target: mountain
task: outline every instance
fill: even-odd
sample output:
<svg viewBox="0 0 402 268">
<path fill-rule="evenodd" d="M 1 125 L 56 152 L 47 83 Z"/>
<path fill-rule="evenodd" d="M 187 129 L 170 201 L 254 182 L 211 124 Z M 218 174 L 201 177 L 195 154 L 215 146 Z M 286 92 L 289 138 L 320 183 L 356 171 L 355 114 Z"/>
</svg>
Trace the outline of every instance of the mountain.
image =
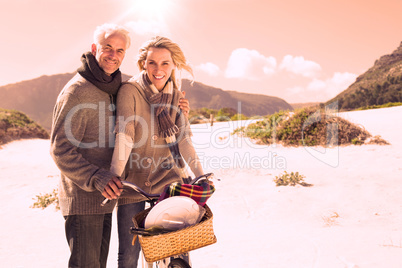
<svg viewBox="0 0 402 268">
<path fill-rule="evenodd" d="M 192 109 L 202 108 L 206 107 L 211 109 L 232 108 L 241 113 L 247 116 L 272 114 L 281 110 L 293 110 L 292 106 L 282 99 L 275 97 L 259 94 L 250 94 L 233 91 L 225 91 L 219 88 L 212 87 L 195 81 L 192 86 L 190 80 L 184 79 L 182 83 L 182 91 L 186 91 L 186 97 L 189 101 Z"/>
<path fill-rule="evenodd" d="M 339 109 L 342 110 L 349 110 L 372 105 L 378 105 L 395 102 L 402 102 L 402 41 L 399 47 L 389 55 L 385 55 L 376 60 L 373 66 L 364 73 L 357 77 L 356 81 L 352 84 L 344 91 L 339 94 L 334 98 L 328 101 L 327 104 L 338 101 Z"/>
<path fill-rule="evenodd" d="M 24 112 L 46 129 L 50 131 L 52 113 L 58 94 L 64 86 L 74 75 L 74 73 L 67 73 L 48 76 L 46 75 L 37 78 L 3 86 L 0 87 L 0 108 L 12 109 Z M 183 80 L 182 90 L 186 92 L 186 98 L 188 98 L 192 109 L 207 107 L 213 109 L 218 109 L 227 107 L 237 109 L 240 101 L 240 112 L 248 116 L 255 115 L 265 115 L 274 113 L 280 110 L 292 110 L 292 107 L 285 101 L 279 98 L 261 95 L 241 93 L 233 91 L 225 91 L 221 89 L 208 86 L 198 82 L 194 82 L 192 86 L 189 80 Z M 129 76 L 123 74 L 123 81 L 128 80 Z"/>
<path fill-rule="evenodd" d="M 0 87 L 0 108 L 17 110 L 25 113 L 45 128 L 50 130 L 52 112 L 55 102 L 60 91 L 67 82 L 71 79 L 72 74 L 61 74 L 49 76 L 43 76 L 34 79 L 7 85 Z"/>
</svg>

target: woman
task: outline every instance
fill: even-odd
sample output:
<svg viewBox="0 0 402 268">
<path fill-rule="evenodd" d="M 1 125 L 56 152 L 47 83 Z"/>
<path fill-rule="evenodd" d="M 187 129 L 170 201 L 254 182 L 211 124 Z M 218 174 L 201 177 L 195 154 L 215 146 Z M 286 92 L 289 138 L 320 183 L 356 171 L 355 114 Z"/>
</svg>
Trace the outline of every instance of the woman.
<svg viewBox="0 0 402 268">
<path fill-rule="evenodd" d="M 181 180 L 166 142 L 166 138 L 176 138 L 182 155 L 196 177 L 204 174 L 196 153 L 190 139 L 191 133 L 189 122 L 178 107 L 179 101 L 183 96 L 179 90 L 180 82 L 176 77 L 176 71 L 184 69 L 193 75 L 191 67 L 187 64 L 185 56 L 179 46 L 167 38 L 163 37 L 156 37 L 145 43 L 140 50 L 137 64 L 141 72 L 138 77 L 132 78 L 120 88 L 117 98 L 116 143 L 110 170 L 120 177 L 124 172 L 123 179 L 134 183 L 149 193 L 161 193 L 165 185 Z M 139 252 L 139 243 L 132 247 L 132 238 L 127 231 L 133 226 L 132 217 L 144 209 L 145 203 L 142 196 L 135 192 L 123 193 L 118 202 L 117 216 L 118 220 L 119 249 L 118 262 L 120 267 L 137 267 Z"/>
</svg>

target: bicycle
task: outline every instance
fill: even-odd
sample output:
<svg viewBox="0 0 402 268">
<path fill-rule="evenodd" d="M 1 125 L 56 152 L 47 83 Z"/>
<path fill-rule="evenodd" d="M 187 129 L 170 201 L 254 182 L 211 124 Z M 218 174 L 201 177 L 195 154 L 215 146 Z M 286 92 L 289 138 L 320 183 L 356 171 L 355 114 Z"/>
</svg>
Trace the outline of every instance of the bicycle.
<svg viewBox="0 0 402 268">
<path fill-rule="evenodd" d="M 150 233 L 146 229 L 139 227 L 140 224 L 134 220 L 138 217 L 142 217 L 139 222 L 144 220 L 148 212 L 154 207 L 156 202 L 159 198 L 161 194 L 149 194 L 133 183 L 126 181 L 122 181 L 123 186 L 129 187 L 144 196 L 151 207 L 144 210 L 133 217 L 133 221 L 135 226 L 130 228 L 130 233 L 139 237 L 142 250 L 142 256 L 145 260 L 148 268 L 156 267 L 159 268 L 191 268 L 191 263 L 188 252 L 201 247 L 212 244 L 217 242 L 215 235 L 213 234 L 212 221 L 212 211 L 205 205 L 206 211 L 204 216 L 200 223 L 182 230 L 163 233 Z M 180 252 L 177 254 L 172 254 L 168 253 L 160 257 L 147 258 L 144 247 L 146 241 L 153 239 L 153 243 L 158 237 L 169 236 L 179 234 L 182 236 L 189 235 L 185 233 L 191 230 L 203 231 L 208 234 L 204 239 L 199 239 L 204 242 L 202 243 L 190 239 L 186 242 L 193 241 L 196 245 L 188 247 L 188 251 Z M 207 173 L 192 180 L 187 171 L 177 143 L 175 136 L 165 138 L 165 139 L 172 155 L 176 166 L 178 167 L 179 175 L 182 179 L 184 183 L 193 185 L 202 180 L 209 180 L 213 175 L 213 173 Z M 107 203 L 108 199 L 105 199 L 101 206 Z"/>
<path fill-rule="evenodd" d="M 147 243 L 146 239 L 159 239 L 158 235 L 161 239 L 164 235 L 174 235 L 178 232 L 184 232 L 180 230 L 174 232 L 159 229 L 151 231 L 139 226 L 139 222 L 144 220 L 149 211 L 154 207 L 160 196 L 160 194 L 149 194 L 133 183 L 122 180 L 123 187 L 128 187 L 139 193 L 145 197 L 149 207 L 136 215 L 134 215 L 133 220 L 135 227 L 130 227 L 129 233 L 139 237 L 140 243 L 142 248 L 141 253 L 143 266 L 145 262 L 147 268 L 157 267 L 160 268 L 191 268 L 191 262 L 188 252 L 182 252 L 179 254 L 172 254 L 172 256 L 164 257 L 158 260 L 154 260 L 160 258 L 153 256 L 149 258 L 146 257 L 147 248 L 143 248 Z M 187 184 L 193 185 L 203 180 L 207 181 L 214 175 L 211 173 L 207 173 L 192 180 Z M 216 238 L 212 232 L 213 237 L 209 237 L 207 244 L 211 244 L 216 242 Z M 207 210 L 209 214 L 207 216 L 212 226 L 212 213 L 206 205 Z M 107 198 L 105 200 L 103 204 L 107 203 Z M 135 219 L 139 217 L 138 223 Z M 201 246 L 198 246 L 193 249 L 199 248 Z"/>
</svg>

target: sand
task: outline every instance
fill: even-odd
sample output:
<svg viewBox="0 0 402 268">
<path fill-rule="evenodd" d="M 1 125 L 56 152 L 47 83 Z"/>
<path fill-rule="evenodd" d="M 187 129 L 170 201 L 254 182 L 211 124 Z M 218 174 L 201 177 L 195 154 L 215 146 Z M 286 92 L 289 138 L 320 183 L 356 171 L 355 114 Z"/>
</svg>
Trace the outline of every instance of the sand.
<svg viewBox="0 0 402 268">
<path fill-rule="evenodd" d="M 286 267 L 355 268 L 402 267 L 402 141 L 402 124 L 398 123 L 402 115 L 402 106 L 375 110 L 341 113 L 342 117 L 360 125 L 374 135 L 379 135 L 392 144 L 386 146 L 372 145 L 337 147 L 333 148 L 309 147 L 290 148 L 277 145 L 258 145 L 247 139 L 230 135 L 234 128 L 249 123 L 245 121 L 198 125 L 193 125 L 193 141 L 202 162 L 205 172 L 215 172 L 217 190 L 208 202 L 214 214 L 214 229 L 219 243 L 191 252 L 193 266 L 198 268 L 229 267 Z M 69 253 L 64 234 L 64 220 L 60 212 L 51 206 L 43 210 L 30 208 L 36 195 L 51 192 L 58 184 L 59 172 L 49 155 L 49 140 L 35 140 L 19 140 L 6 145 L 0 151 L 1 226 L 0 233 L 0 262 L 2 267 L 66 267 Z M 299 172 L 312 187 L 294 186 L 276 186 L 272 179 L 286 172 Z M 116 221 L 114 221 L 108 267 L 117 267 L 117 240 Z"/>
</svg>

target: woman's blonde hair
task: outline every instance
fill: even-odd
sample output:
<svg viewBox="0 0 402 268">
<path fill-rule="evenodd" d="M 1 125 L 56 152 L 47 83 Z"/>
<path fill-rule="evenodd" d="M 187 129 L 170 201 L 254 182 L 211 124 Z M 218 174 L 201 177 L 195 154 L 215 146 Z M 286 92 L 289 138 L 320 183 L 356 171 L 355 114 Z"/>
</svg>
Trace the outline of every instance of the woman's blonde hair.
<svg viewBox="0 0 402 268">
<path fill-rule="evenodd" d="M 185 57 L 183 52 L 179 46 L 179 45 L 173 42 L 169 38 L 158 36 L 156 36 L 151 39 L 143 44 L 139 51 L 137 62 L 137 65 L 140 71 L 144 71 L 144 64 L 147 57 L 148 52 L 150 48 L 164 48 L 170 51 L 173 62 L 176 66 L 176 68 L 180 71 L 184 69 L 194 78 L 193 71 L 191 67 L 188 63 Z M 176 75 L 175 70 L 172 70 L 171 78 L 174 84 L 174 87 L 180 89 L 181 85 L 181 79 L 177 78 Z"/>
</svg>

